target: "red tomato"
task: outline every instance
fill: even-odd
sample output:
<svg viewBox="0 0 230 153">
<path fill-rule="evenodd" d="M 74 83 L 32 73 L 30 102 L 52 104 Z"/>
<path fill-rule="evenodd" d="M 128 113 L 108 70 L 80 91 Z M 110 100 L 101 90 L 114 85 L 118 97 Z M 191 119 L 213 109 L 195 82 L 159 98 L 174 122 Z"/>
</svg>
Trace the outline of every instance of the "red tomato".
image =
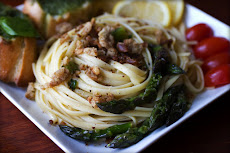
<svg viewBox="0 0 230 153">
<path fill-rule="evenodd" d="M 203 60 L 209 57 L 218 53 L 227 52 L 229 52 L 230 50 L 230 43 L 226 38 L 220 37 L 211 37 L 203 40 L 194 47 L 194 53 L 197 59 L 198 58 L 203 59 Z"/>
<path fill-rule="evenodd" d="M 230 64 L 230 53 L 226 52 L 222 52 L 224 53 L 220 53 L 213 56 L 211 56 L 205 60 L 202 66 L 202 68 L 204 72 L 205 73 L 214 68 L 221 65 L 226 64 Z"/>
<path fill-rule="evenodd" d="M 221 65 L 207 72 L 204 78 L 205 78 L 205 86 L 208 87 L 214 87 L 223 86 L 221 85 L 229 84 L 230 82 L 230 65 L 228 64 L 223 64 L 225 65 Z"/>
<path fill-rule="evenodd" d="M 194 41 L 200 41 L 206 38 L 214 36 L 213 35 L 213 31 L 210 26 L 206 25 L 208 24 L 200 23 L 202 24 L 198 24 L 186 30 L 186 39 L 190 41 L 196 40 Z"/>
</svg>

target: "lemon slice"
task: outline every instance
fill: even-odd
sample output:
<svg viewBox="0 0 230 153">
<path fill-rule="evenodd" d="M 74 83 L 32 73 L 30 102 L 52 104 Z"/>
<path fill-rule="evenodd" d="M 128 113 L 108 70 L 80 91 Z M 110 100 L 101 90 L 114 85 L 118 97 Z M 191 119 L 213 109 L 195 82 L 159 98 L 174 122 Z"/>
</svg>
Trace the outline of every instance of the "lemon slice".
<svg viewBox="0 0 230 153">
<path fill-rule="evenodd" d="M 113 14 L 122 16 L 127 17 L 134 17 L 151 21 L 155 23 L 159 23 L 166 27 L 170 25 L 171 23 L 171 12 L 167 3 L 162 1 L 121 1 L 116 4 L 113 9 Z"/>
<path fill-rule="evenodd" d="M 172 24 L 174 25 L 178 25 L 181 20 L 183 16 L 185 5 L 183 0 L 179 0 L 175 1 L 177 0 L 173 0 L 171 1 L 167 1 L 169 7 L 171 11 L 172 17 Z"/>
</svg>

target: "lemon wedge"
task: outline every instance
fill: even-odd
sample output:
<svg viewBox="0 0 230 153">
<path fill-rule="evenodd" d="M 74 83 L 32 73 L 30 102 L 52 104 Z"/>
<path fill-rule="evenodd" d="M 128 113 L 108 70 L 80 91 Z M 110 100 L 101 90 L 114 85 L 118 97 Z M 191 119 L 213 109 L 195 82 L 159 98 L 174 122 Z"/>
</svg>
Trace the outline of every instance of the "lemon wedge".
<svg viewBox="0 0 230 153">
<path fill-rule="evenodd" d="M 171 22 L 171 12 L 169 7 L 167 3 L 163 1 L 123 1 L 116 3 L 116 4 L 113 9 L 113 14 L 122 16 L 127 17 L 134 17 L 151 21 L 155 23 L 159 23 L 166 27 L 170 26 Z"/>
<path fill-rule="evenodd" d="M 171 11 L 172 17 L 172 25 L 178 25 L 182 19 L 184 11 L 185 5 L 183 0 L 170 0 L 172 1 L 167 1 L 167 3 Z"/>
</svg>

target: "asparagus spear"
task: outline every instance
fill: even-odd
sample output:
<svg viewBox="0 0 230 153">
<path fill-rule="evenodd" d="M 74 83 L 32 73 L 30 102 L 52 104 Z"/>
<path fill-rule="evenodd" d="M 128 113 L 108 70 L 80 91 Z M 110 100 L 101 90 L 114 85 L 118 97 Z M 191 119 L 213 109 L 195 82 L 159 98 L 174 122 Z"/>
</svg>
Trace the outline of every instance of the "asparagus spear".
<svg viewBox="0 0 230 153">
<path fill-rule="evenodd" d="M 167 118 L 166 122 L 166 126 L 168 126 L 175 122 L 184 115 L 184 114 L 187 110 L 187 102 L 184 90 L 181 90 L 178 95 L 177 98 L 176 102 L 174 103 L 173 104 L 171 108 L 170 107 L 170 112 Z"/>
<path fill-rule="evenodd" d="M 158 87 L 162 78 L 162 74 L 158 73 L 163 66 L 161 65 L 165 65 L 166 59 L 168 56 L 168 54 L 166 50 L 162 49 L 161 45 L 156 48 L 154 48 L 154 56 L 155 60 L 154 61 L 154 66 L 155 64 L 153 71 L 155 68 L 155 73 L 153 73 L 152 77 L 144 92 L 143 92 L 137 96 L 130 98 L 117 100 L 113 100 L 108 102 L 101 103 L 97 103 L 97 105 L 101 110 L 112 113 L 116 114 L 120 114 L 128 110 L 132 110 L 137 106 L 141 104 L 147 103 L 156 98 L 157 90 Z"/>
<path fill-rule="evenodd" d="M 130 98 L 122 99 L 118 100 L 114 100 L 107 102 L 101 103 L 97 103 L 97 105 L 100 109 L 104 111 L 109 112 L 116 114 L 120 114 L 128 110 L 132 110 L 138 105 L 150 102 L 156 98 L 157 90 L 158 87 L 162 78 L 163 77 L 159 74 L 153 74 L 151 79 L 148 84 L 145 90 L 145 91 L 134 97 Z"/>
<path fill-rule="evenodd" d="M 120 114 L 128 110 L 132 110 L 137 106 L 141 104 L 147 103 L 155 99 L 157 91 L 157 87 L 159 86 L 162 75 L 158 74 L 160 73 L 164 75 L 169 74 L 183 74 L 184 72 L 182 69 L 174 64 L 170 64 L 169 61 L 169 54 L 167 50 L 163 47 L 158 45 L 153 46 L 152 44 L 151 48 L 151 52 L 154 58 L 153 71 L 154 72 L 152 78 L 149 83 L 144 92 L 135 97 L 131 98 L 124 99 L 118 100 L 114 100 L 107 102 L 101 103 L 97 103 L 97 105 L 101 110 L 112 113 L 116 114 Z"/>
<path fill-rule="evenodd" d="M 174 64 L 168 64 L 166 70 L 166 74 L 184 74 L 185 72 L 183 69 Z"/>
<path fill-rule="evenodd" d="M 153 58 L 154 58 L 153 68 L 153 72 L 155 73 L 160 72 L 164 75 L 169 74 L 183 74 L 185 73 L 183 69 L 182 69 L 178 66 L 169 62 L 169 54 L 167 49 L 159 45 L 157 45 L 149 44 L 149 48 Z"/>
<path fill-rule="evenodd" d="M 107 138 L 117 136 L 115 135 L 120 134 L 126 132 L 130 127 L 131 129 L 132 124 L 130 123 L 124 123 L 126 124 L 115 125 L 105 129 L 89 130 L 84 130 L 79 128 L 66 126 L 65 125 L 61 125 L 59 126 L 62 132 L 66 134 L 68 136 L 74 139 L 88 142 L 91 141 L 95 141 L 101 138 Z"/>
<path fill-rule="evenodd" d="M 150 117 L 145 120 L 142 125 L 138 128 L 131 128 L 126 132 L 122 134 L 116 136 L 113 140 L 113 141 L 108 144 L 107 147 L 114 148 L 124 148 L 136 143 L 142 139 L 145 135 L 159 127 L 165 124 L 165 122 L 169 112 L 169 110 L 173 102 L 175 101 L 177 93 L 178 93 L 181 88 L 180 86 L 176 86 L 178 87 L 173 87 L 168 90 L 164 95 L 161 100 L 157 101 L 155 106 L 154 107 Z"/>
<path fill-rule="evenodd" d="M 157 47 L 154 47 L 152 51 L 153 53 L 152 52 L 154 59 L 153 68 L 153 72 L 155 73 L 162 72 L 160 73 L 164 72 L 165 69 L 166 71 L 167 65 L 169 62 L 169 55 L 168 51 L 164 48 L 160 46 L 155 46 Z"/>
</svg>

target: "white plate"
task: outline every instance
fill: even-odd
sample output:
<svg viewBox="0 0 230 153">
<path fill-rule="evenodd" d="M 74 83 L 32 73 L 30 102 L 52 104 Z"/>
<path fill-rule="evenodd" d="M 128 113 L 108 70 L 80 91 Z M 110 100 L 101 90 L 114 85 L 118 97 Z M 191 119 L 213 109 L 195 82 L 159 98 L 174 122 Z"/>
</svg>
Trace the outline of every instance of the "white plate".
<svg viewBox="0 0 230 153">
<path fill-rule="evenodd" d="M 202 93 L 196 97 L 191 107 L 187 113 L 175 123 L 168 127 L 164 126 L 158 129 L 153 132 L 136 144 L 124 149 L 115 149 L 105 148 L 106 143 L 93 144 L 85 145 L 84 142 L 77 141 L 63 134 L 57 126 L 52 126 L 48 123 L 49 119 L 47 115 L 42 112 L 35 102 L 32 102 L 24 97 L 25 89 L 20 88 L 0 82 L 0 91 L 26 116 L 42 131 L 55 143 L 65 152 L 82 152 L 86 153 L 107 152 L 139 152 L 150 145 L 156 141 L 161 137 L 197 112 L 213 101 L 213 100 L 222 95 L 230 89 L 230 84 L 224 86 L 213 90 L 209 90 Z M 185 20 L 188 27 L 190 27 L 196 24 L 201 22 L 209 24 L 215 32 L 215 36 L 221 36 L 225 37 L 229 39 L 230 34 L 230 30 L 229 26 L 221 22 L 207 14 L 196 8 L 192 6 L 187 4 L 186 7 L 186 11 Z"/>
</svg>

